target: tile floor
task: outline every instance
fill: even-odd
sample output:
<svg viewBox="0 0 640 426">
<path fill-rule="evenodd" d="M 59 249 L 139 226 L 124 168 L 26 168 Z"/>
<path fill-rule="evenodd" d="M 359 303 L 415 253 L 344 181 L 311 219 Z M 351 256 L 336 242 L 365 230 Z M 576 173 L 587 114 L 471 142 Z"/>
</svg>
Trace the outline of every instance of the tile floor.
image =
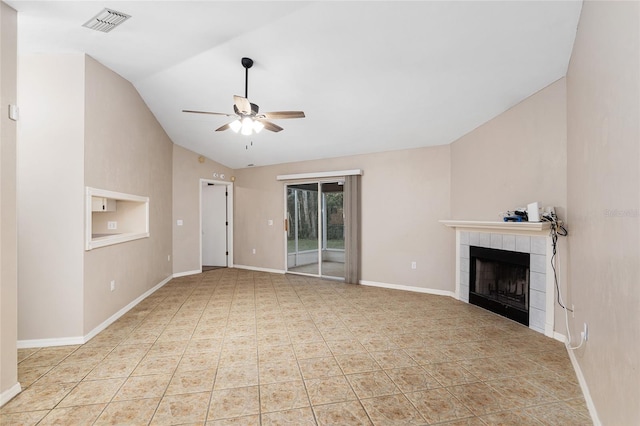
<svg viewBox="0 0 640 426">
<path fill-rule="evenodd" d="M 336 262 L 322 261 L 322 275 L 328 277 L 338 277 L 343 278 L 345 274 L 345 267 L 343 262 Z M 289 272 L 306 274 L 318 275 L 319 265 L 316 261 L 316 263 L 301 266 L 291 267 L 289 268 Z"/>
<path fill-rule="evenodd" d="M 445 423 L 456 425 L 591 425 L 586 406 L 563 344 L 520 325 L 447 297 L 352 285 L 299 276 L 221 269 L 170 281 L 85 345 L 19 350 L 19 379 L 25 390 L 0 410 L 0 424 L 120 425 L 281 425 L 415 425 Z"/>
</svg>

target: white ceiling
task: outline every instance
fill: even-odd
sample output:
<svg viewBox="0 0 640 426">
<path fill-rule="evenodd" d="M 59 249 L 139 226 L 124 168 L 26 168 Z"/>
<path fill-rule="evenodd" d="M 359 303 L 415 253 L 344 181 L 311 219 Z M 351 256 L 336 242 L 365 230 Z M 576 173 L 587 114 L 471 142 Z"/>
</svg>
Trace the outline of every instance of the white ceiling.
<svg viewBox="0 0 640 426">
<path fill-rule="evenodd" d="M 84 52 L 131 81 L 174 142 L 232 168 L 237 168 L 418 147 L 450 143 L 566 74 L 582 4 L 578 1 L 408 1 L 331 1 L 327 2 L 257 1 L 4 1 L 19 11 L 19 53 Z M 244 69 L 239 61 L 246 55 L 256 62 L 249 72 L 249 99 L 260 106 L 261 111 L 304 110 L 307 118 L 274 121 L 286 129 L 278 134 L 265 131 L 251 137 L 213 130 L 230 120 L 226 117 L 184 114 L 182 108 L 232 113 L 233 95 L 244 95 Z M 133 16 L 110 33 L 96 32 L 80 26 L 106 6 Z"/>
</svg>

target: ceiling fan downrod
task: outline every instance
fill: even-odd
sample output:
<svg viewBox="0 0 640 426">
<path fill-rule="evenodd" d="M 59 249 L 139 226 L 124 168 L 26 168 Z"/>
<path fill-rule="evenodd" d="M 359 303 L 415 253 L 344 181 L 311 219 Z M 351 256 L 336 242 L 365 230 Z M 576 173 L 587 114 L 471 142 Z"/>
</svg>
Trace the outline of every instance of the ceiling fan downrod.
<svg viewBox="0 0 640 426">
<path fill-rule="evenodd" d="M 253 61 L 251 58 L 243 57 L 241 61 L 242 64 L 245 69 L 245 98 L 248 99 L 248 75 L 249 67 L 250 69 L 253 65 Z"/>
</svg>

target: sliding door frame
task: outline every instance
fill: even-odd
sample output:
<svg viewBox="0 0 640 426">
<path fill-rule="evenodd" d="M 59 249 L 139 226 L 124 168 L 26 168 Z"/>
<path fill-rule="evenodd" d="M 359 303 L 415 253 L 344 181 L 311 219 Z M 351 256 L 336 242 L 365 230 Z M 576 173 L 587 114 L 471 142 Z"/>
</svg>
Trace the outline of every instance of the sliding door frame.
<svg viewBox="0 0 640 426">
<path fill-rule="evenodd" d="M 321 264 L 322 260 L 322 236 L 325 231 L 320 211 L 322 204 L 322 194 L 321 187 L 322 183 L 326 183 L 340 181 L 345 181 L 346 176 L 363 175 L 362 169 L 349 170 L 330 172 L 323 172 L 283 175 L 276 176 L 278 181 L 283 181 L 283 220 L 284 250 L 284 271 L 288 273 L 332 279 L 344 281 L 345 277 L 326 276 L 321 274 L 322 272 Z M 318 274 L 311 274 L 289 271 L 288 262 L 288 240 L 287 236 L 288 228 L 294 224 L 288 223 L 288 207 L 287 203 L 288 191 L 288 185 L 318 184 L 318 211 L 319 215 L 318 220 Z M 345 247 L 345 256 L 346 254 L 346 245 Z M 345 202 L 343 200 L 343 208 Z"/>
</svg>

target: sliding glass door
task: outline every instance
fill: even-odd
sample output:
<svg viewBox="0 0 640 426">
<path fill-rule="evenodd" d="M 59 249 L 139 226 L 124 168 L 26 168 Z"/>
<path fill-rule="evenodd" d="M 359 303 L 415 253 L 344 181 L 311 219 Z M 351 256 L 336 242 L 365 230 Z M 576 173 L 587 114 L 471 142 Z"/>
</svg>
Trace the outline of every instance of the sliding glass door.
<svg viewBox="0 0 640 426">
<path fill-rule="evenodd" d="M 319 232 L 318 209 L 319 184 L 315 183 L 287 185 L 287 219 L 288 223 L 287 238 L 287 269 L 290 271 L 318 275 L 319 271 L 318 260 L 319 256 L 318 252 L 319 248 L 318 239 Z"/>
<path fill-rule="evenodd" d="M 344 248 L 344 216 L 343 181 L 317 182 L 287 185 L 286 193 L 287 201 L 287 272 L 339 278 L 344 278 L 344 261 L 345 257 Z"/>
<path fill-rule="evenodd" d="M 321 275 L 331 277 L 339 277 L 344 278 L 345 250 L 344 200 L 343 196 L 344 182 L 329 182 L 327 183 L 321 183 L 321 207 L 322 229 L 321 256 Z"/>
</svg>

